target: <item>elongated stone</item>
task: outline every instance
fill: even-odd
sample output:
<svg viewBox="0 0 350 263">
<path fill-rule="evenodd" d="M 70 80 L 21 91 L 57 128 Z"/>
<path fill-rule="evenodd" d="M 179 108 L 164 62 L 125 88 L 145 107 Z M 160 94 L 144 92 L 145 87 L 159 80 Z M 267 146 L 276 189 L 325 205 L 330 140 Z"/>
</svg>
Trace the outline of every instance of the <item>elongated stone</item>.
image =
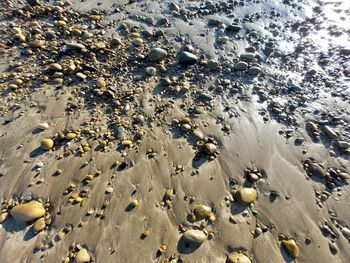
<svg viewBox="0 0 350 263">
<path fill-rule="evenodd" d="M 293 239 L 289 239 L 287 240 L 283 240 L 282 243 L 287 251 L 291 256 L 295 257 L 295 258 L 299 256 L 300 250 L 299 252 L 299 248 L 295 241 Z"/>
<path fill-rule="evenodd" d="M 184 238 L 189 242 L 200 244 L 204 242 L 207 238 L 203 231 L 194 229 L 190 229 L 192 230 L 187 230 L 183 235 Z"/>
</svg>

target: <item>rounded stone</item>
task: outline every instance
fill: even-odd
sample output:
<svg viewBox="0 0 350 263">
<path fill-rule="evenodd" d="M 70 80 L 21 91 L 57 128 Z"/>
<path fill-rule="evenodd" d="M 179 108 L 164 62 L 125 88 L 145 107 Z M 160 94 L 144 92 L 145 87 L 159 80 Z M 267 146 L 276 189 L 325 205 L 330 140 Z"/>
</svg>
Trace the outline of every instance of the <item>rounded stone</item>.
<svg viewBox="0 0 350 263">
<path fill-rule="evenodd" d="M 184 239 L 188 241 L 189 242 L 198 244 L 202 244 L 207 238 L 203 231 L 194 229 L 190 229 L 192 230 L 187 230 L 183 235 Z"/>
<path fill-rule="evenodd" d="M 257 194 L 256 190 L 253 188 L 240 187 L 236 192 L 235 195 L 235 199 L 240 203 L 246 205 L 248 205 L 252 203 L 256 200 Z"/>
<path fill-rule="evenodd" d="M 75 257 L 75 263 L 85 263 L 90 262 L 91 257 L 90 256 L 89 252 L 84 248 L 80 249 L 80 250 Z"/>
<path fill-rule="evenodd" d="M 39 232 L 43 230 L 46 226 L 45 222 L 45 218 L 44 217 L 40 217 L 42 218 L 37 219 L 34 224 L 33 227 L 33 228 L 35 232 Z"/>
<path fill-rule="evenodd" d="M 196 63 L 198 59 L 197 56 L 189 52 L 185 51 L 181 52 L 178 56 L 178 59 L 181 64 L 190 65 L 192 65 Z"/>
<path fill-rule="evenodd" d="M 197 216 L 199 216 L 205 218 L 209 217 L 210 215 L 211 217 L 212 212 L 212 208 L 209 206 L 203 204 L 199 204 L 195 207 L 194 212 Z"/>
<path fill-rule="evenodd" d="M 45 150 L 49 150 L 49 149 L 53 148 L 54 142 L 52 139 L 43 139 L 41 143 L 41 148 Z"/>
<path fill-rule="evenodd" d="M 217 146 L 215 144 L 211 143 L 207 143 L 203 145 L 204 149 L 204 152 L 209 155 L 210 155 L 214 154 L 217 150 Z"/>
<path fill-rule="evenodd" d="M 232 252 L 234 253 L 230 253 L 228 257 L 228 262 L 233 263 L 249 263 L 253 262 L 244 254 L 242 253 Z"/>
<path fill-rule="evenodd" d="M 148 55 L 149 60 L 153 62 L 158 62 L 164 59 L 167 55 L 167 51 L 163 49 L 159 48 L 153 48 Z"/>
<path fill-rule="evenodd" d="M 17 221 L 27 222 L 44 216 L 45 214 L 45 210 L 43 206 L 40 202 L 36 201 L 30 201 L 30 202 L 23 204 L 18 205 L 13 208 L 10 212 L 11 216 Z"/>
</svg>

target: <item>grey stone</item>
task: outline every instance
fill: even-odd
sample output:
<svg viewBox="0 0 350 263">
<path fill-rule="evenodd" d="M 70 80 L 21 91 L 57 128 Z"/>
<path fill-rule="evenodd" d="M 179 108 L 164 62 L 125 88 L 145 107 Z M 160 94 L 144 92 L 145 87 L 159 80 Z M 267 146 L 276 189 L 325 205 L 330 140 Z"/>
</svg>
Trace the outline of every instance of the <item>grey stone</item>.
<svg viewBox="0 0 350 263">
<path fill-rule="evenodd" d="M 242 70 L 246 70 L 248 68 L 248 64 L 247 63 L 243 61 L 239 61 L 239 62 L 235 64 L 234 69 L 237 70 L 241 71 Z"/>
<path fill-rule="evenodd" d="M 178 59 L 181 64 L 190 65 L 192 65 L 196 63 L 198 59 L 197 56 L 189 52 L 184 51 L 182 52 L 178 55 Z"/>
<path fill-rule="evenodd" d="M 153 62 L 158 62 L 164 59 L 167 55 L 167 51 L 161 48 L 153 48 L 148 55 L 149 60 Z"/>
<path fill-rule="evenodd" d="M 261 72 L 261 68 L 257 66 L 253 66 L 248 69 L 248 74 L 253 75 L 257 75 Z"/>
<path fill-rule="evenodd" d="M 243 60 L 250 61 L 254 59 L 255 58 L 255 54 L 250 52 L 245 52 L 247 53 L 243 53 L 240 55 L 240 59 Z"/>
<path fill-rule="evenodd" d="M 67 45 L 67 50 L 79 50 L 86 49 L 86 48 L 83 44 L 77 43 L 69 43 L 65 44 Z"/>
</svg>

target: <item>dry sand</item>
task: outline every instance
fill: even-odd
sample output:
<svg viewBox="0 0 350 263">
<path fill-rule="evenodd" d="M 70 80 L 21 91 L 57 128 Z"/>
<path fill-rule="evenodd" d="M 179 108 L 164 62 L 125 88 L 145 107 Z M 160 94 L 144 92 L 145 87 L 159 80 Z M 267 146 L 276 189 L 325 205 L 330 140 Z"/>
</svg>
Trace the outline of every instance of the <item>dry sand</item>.
<svg viewBox="0 0 350 263">
<path fill-rule="evenodd" d="M 347 3 L 328 3 L 313 1 L 179 1 L 178 5 L 169 1 L 68 1 L 19 1 L 5 0 L 0 2 L 0 91 L 0 195 L 1 199 L 0 230 L 0 262 L 241 262 L 245 263 L 314 262 L 350 262 L 349 160 L 350 116 L 349 11 Z"/>
</svg>

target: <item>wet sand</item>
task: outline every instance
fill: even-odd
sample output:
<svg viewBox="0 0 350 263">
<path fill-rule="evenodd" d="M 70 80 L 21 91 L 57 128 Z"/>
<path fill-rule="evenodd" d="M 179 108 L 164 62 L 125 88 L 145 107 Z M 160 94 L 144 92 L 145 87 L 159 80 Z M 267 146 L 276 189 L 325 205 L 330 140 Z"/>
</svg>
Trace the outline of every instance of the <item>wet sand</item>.
<svg viewBox="0 0 350 263">
<path fill-rule="evenodd" d="M 337 3 L 310 1 L 252 1 L 202 2 L 186 1 L 175 4 L 171 1 L 85 1 L 7 1 L 0 2 L 0 91 L 0 194 L 1 200 L 0 248 L 1 262 L 255 262 L 348 262 L 350 235 L 349 187 L 350 171 L 350 95 L 349 80 L 350 74 L 349 7 L 345 1 Z"/>
</svg>

